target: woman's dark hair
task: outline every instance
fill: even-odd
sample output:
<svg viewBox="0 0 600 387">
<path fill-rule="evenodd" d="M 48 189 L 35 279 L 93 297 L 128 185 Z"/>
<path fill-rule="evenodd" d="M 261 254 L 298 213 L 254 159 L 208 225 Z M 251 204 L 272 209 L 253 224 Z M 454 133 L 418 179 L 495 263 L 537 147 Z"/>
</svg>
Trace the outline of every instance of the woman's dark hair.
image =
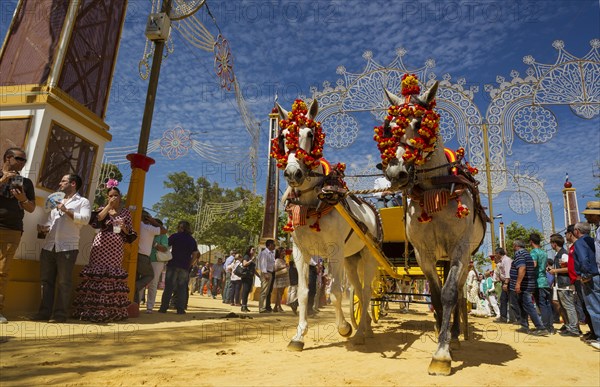
<svg viewBox="0 0 600 387">
<path fill-rule="evenodd" d="M 255 247 L 253 246 L 249 246 L 246 250 L 244 254 L 245 256 L 247 256 L 245 255 L 250 256 L 251 250 Z"/>
<path fill-rule="evenodd" d="M 121 191 L 116 187 L 110 187 L 112 188 L 108 188 L 106 192 L 107 194 L 108 195 L 111 191 L 115 191 L 120 195 L 118 196 L 122 196 Z"/>
</svg>

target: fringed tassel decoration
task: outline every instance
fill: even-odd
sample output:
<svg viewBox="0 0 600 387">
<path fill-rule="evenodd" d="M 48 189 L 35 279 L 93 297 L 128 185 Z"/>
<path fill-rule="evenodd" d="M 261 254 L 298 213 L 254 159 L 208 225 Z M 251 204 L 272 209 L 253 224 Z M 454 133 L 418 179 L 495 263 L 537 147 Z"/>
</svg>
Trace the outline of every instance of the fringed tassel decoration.
<svg viewBox="0 0 600 387">
<path fill-rule="evenodd" d="M 319 232 L 321 231 L 319 222 L 321 215 L 320 211 L 317 215 L 317 217 L 316 222 L 309 226 L 310 230 L 311 229 L 314 231 Z"/>
<path fill-rule="evenodd" d="M 470 210 L 469 209 L 466 205 L 462 204 L 460 197 L 456 198 L 457 205 L 457 209 L 456 216 L 460 219 L 462 219 L 466 217 L 470 214 Z"/>
<path fill-rule="evenodd" d="M 424 203 L 419 203 L 422 209 L 421 215 L 419 216 L 417 220 L 421 223 L 428 223 L 432 221 L 432 217 L 427 213 L 424 207 Z"/>
</svg>

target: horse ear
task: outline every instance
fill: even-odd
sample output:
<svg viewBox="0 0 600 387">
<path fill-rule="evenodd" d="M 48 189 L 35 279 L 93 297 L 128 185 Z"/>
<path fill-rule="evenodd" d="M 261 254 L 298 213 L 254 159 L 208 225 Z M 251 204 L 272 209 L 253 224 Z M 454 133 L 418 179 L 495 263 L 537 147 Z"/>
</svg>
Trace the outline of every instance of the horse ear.
<svg viewBox="0 0 600 387">
<path fill-rule="evenodd" d="M 384 91 L 388 100 L 390 103 L 390 104 L 395 106 L 400 105 L 403 103 L 401 99 L 401 98 L 387 90 L 388 89 L 384 88 Z"/>
<path fill-rule="evenodd" d="M 276 107 L 279 113 L 280 119 L 283 120 L 287 120 L 288 118 L 288 111 L 287 111 L 283 108 L 277 103 L 276 102 Z"/>
<path fill-rule="evenodd" d="M 316 117 L 318 113 L 318 109 L 319 109 L 317 100 L 315 97 L 311 103 L 308 110 L 308 118 L 312 120 L 314 120 Z"/>
<path fill-rule="evenodd" d="M 439 82 L 440 81 L 435 81 L 435 83 L 419 98 L 427 105 L 428 107 L 436 96 L 438 88 Z"/>
</svg>

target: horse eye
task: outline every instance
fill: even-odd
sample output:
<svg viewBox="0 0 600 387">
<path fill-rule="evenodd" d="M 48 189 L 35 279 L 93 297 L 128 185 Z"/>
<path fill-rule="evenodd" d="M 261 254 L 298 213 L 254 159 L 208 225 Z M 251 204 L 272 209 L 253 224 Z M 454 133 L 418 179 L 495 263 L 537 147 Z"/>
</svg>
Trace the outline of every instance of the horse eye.
<svg viewBox="0 0 600 387">
<path fill-rule="evenodd" d="M 310 138 L 313 138 L 314 136 L 314 135 L 312 131 L 308 132 L 307 136 Z"/>
</svg>

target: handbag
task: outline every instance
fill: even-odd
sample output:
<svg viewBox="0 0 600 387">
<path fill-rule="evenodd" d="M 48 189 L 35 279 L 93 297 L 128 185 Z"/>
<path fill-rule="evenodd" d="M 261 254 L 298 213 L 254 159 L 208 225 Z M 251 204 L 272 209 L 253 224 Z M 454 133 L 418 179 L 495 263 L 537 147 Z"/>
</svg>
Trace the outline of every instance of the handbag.
<svg viewBox="0 0 600 387">
<path fill-rule="evenodd" d="M 239 277 L 242 278 L 250 278 L 252 275 L 251 269 L 249 267 L 251 266 L 245 267 L 242 265 L 244 264 L 239 264 L 234 270 L 234 274 Z"/>
<path fill-rule="evenodd" d="M 121 235 L 124 239 L 125 243 L 131 244 L 132 243 L 136 240 L 138 235 L 137 234 L 134 230 L 130 230 L 132 231 L 128 234 L 124 233 L 126 232 L 121 231 Z"/>
<path fill-rule="evenodd" d="M 172 256 L 171 251 L 168 250 L 164 252 L 157 250 L 156 253 L 156 258 L 158 262 L 167 262 L 171 260 L 172 258 Z"/>
<path fill-rule="evenodd" d="M 105 229 L 107 225 L 106 224 L 106 220 L 108 219 L 104 218 L 103 220 L 98 220 L 98 215 L 100 211 L 92 211 L 90 217 L 89 224 L 92 228 L 99 229 Z"/>
</svg>

